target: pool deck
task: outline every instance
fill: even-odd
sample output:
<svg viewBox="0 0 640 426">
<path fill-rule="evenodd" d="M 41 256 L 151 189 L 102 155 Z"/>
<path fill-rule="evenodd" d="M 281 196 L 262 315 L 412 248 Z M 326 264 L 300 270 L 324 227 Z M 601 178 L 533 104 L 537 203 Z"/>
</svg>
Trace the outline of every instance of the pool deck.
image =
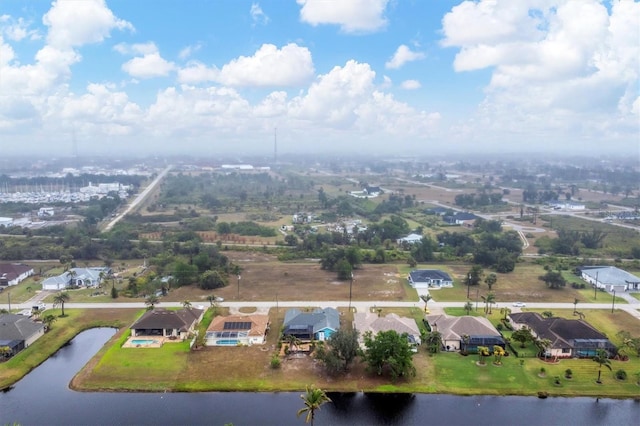
<svg viewBox="0 0 640 426">
<path fill-rule="evenodd" d="M 177 339 L 170 339 L 166 337 L 156 336 L 137 336 L 133 337 L 129 337 L 126 342 L 121 346 L 124 348 L 160 348 L 165 343 L 169 343 L 180 342 L 183 340 Z M 132 343 L 137 340 L 152 340 L 156 343 L 142 344 Z"/>
</svg>

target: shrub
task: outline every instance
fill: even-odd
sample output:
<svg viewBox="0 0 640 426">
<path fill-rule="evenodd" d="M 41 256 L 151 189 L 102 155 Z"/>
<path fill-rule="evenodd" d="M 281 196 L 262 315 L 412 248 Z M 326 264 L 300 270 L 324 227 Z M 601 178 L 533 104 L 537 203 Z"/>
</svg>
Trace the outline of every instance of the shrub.
<svg viewBox="0 0 640 426">
<path fill-rule="evenodd" d="M 498 323 L 496 327 L 496 328 L 498 331 L 502 331 L 503 329 L 503 325 L 500 323 Z"/>
<path fill-rule="evenodd" d="M 568 368 L 568 369 L 565 370 L 565 377 L 567 378 L 571 378 L 572 376 L 572 370 Z"/>
<path fill-rule="evenodd" d="M 626 380 L 627 378 L 627 374 L 625 370 L 619 369 L 621 370 L 616 371 L 615 375 L 616 379 L 621 380 Z"/>
<path fill-rule="evenodd" d="M 279 369 L 281 366 L 281 361 L 278 355 L 276 354 L 274 354 L 271 359 L 270 362 L 270 367 L 273 369 Z"/>
</svg>

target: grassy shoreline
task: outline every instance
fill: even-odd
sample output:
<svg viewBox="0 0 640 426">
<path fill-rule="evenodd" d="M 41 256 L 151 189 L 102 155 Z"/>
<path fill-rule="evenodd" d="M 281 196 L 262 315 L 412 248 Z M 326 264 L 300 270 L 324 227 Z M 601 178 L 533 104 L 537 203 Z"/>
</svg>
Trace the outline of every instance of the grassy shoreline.
<svg viewBox="0 0 640 426">
<path fill-rule="evenodd" d="M 419 374 L 413 380 L 392 382 L 387 378 L 368 375 L 363 364 L 356 363 L 345 377 L 328 377 L 319 365 L 310 358 L 284 359 L 280 369 L 271 369 L 269 364 L 278 333 L 271 334 L 265 347 L 213 348 L 191 351 L 187 342 L 169 343 L 159 349 L 121 348 L 129 333 L 127 326 L 139 314 L 139 310 L 93 310 L 68 310 L 69 316 L 58 320 L 51 331 L 12 360 L 0 365 L 0 389 L 12 385 L 82 331 L 91 328 L 108 326 L 121 328 L 73 378 L 70 387 L 76 391 L 143 392 L 208 392 L 212 391 L 273 392 L 300 391 L 312 383 L 326 391 L 337 392 L 425 393 L 430 394 L 517 396 L 537 396 L 537 392 L 547 392 L 550 397 L 601 397 L 622 399 L 637 398 L 640 391 L 634 375 L 640 368 L 640 359 L 633 357 L 628 361 L 612 361 L 612 371 L 602 369 L 603 385 L 595 384 L 598 365 L 590 360 L 563 360 L 556 364 L 550 364 L 536 358 L 519 359 L 513 356 L 505 357 L 501 366 L 495 366 L 489 358 L 484 366 L 477 366 L 477 356 L 462 356 L 456 353 L 443 353 L 431 356 L 422 350 L 413 358 Z M 272 312 L 273 330 L 278 330 L 285 311 Z M 617 369 L 625 369 L 630 377 L 624 382 L 617 381 L 613 376 Z M 574 373 L 572 379 L 564 379 L 564 371 L 570 367 Z M 538 373 L 542 366 L 547 374 L 541 378 Z M 560 378 L 561 385 L 554 385 L 556 375 Z"/>
</svg>

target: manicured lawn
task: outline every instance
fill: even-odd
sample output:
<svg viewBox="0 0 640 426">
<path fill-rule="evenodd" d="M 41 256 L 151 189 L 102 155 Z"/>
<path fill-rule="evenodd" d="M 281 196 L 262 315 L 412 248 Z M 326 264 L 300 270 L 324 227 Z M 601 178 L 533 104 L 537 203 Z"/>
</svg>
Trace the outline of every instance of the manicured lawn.
<svg viewBox="0 0 640 426">
<path fill-rule="evenodd" d="M 137 310 L 121 309 L 102 309 L 72 310 L 65 310 L 66 317 L 57 319 L 50 330 L 33 344 L 6 362 L 0 364 L 0 389 L 10 386 L 48 358 L 81 331 L 96 327 L 122 327 L 132 322 Z M 50 310 L 46 312 L 58 315 L 61 310 Z"/>
</svg>

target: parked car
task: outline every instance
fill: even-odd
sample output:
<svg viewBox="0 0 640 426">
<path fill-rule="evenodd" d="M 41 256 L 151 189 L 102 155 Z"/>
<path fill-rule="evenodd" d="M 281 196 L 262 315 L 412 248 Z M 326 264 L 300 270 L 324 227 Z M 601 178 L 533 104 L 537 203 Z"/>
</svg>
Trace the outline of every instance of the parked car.
<svg viewBox="0 0 640 426">
<path fill-rule="evenodd" d="M 522 302 L 514 302 L 513 305 L 515 307 L 526 307 L 526 304 Z"/>
<path fill-rule="evenodd" d="M 41 302 L 37 304 L 32 306 L 32 310 L 35 311 L 44 311 L 46 308 L 46 304 Z"/>
</svg>

